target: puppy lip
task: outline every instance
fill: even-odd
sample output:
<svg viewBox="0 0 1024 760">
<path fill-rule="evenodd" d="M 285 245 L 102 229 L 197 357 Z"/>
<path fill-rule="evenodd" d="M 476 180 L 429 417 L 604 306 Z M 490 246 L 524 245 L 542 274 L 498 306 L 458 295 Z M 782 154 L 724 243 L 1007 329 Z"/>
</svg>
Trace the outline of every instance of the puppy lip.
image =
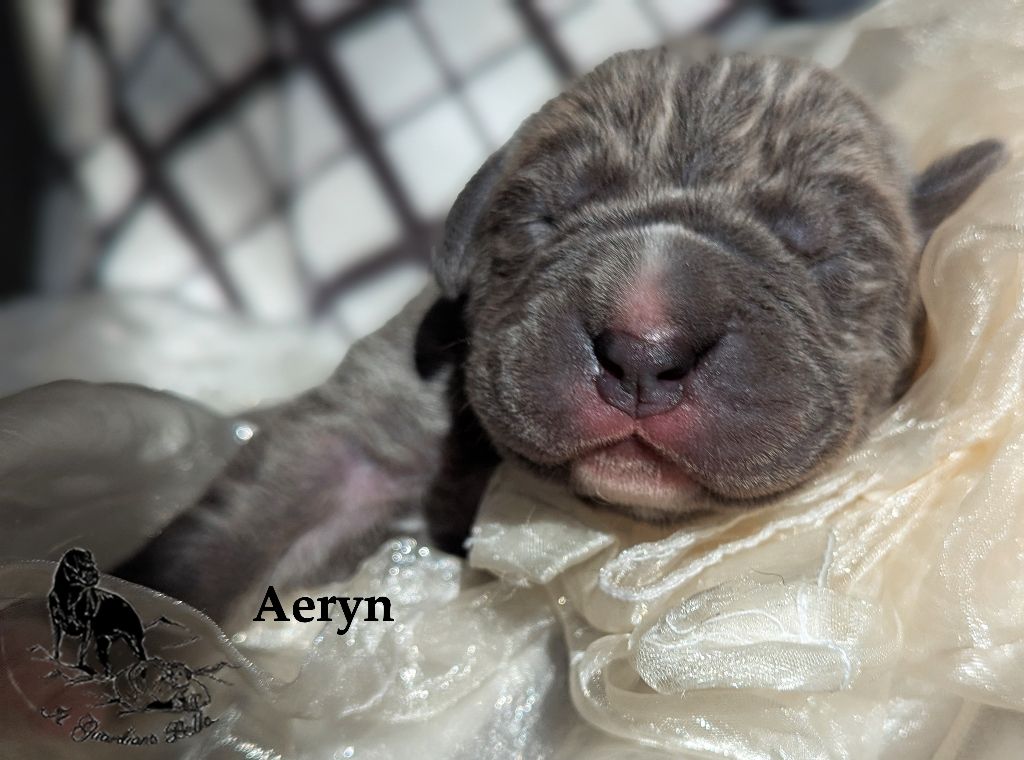
<svg viewBox="0 0 1024 760">
<path fill-rule="evenodd" d="M 573 487 L 580 495 L 603 502 L 653 512 L 670 511 L 685 511 L 687 503 L 694 501 L 700 489 L 700 485 L 678 465 L 670 461 L 642 440 L 639 435 L 633 434 L 614 442 L 593 449 L 577 458 L 572 464 L 571 479 Z"/>
</svg>

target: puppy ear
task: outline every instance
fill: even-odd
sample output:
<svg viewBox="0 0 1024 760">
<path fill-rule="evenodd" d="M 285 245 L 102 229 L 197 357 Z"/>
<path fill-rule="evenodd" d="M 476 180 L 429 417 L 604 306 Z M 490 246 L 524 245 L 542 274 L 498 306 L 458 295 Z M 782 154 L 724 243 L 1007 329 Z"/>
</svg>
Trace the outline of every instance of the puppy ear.
<svg viewBox="0 0 1024 760">
<path fill-rule="evenodd" d="M 417 372 L 422 379 L 430 379 L 441 369 L 446 366 L 459 364 L 465 358 L 466 346 L 466 332 L 463 316 L 465 297 L 455 299 L 445 298 L 438 299 L 425 314 L 416 332 L 414 344 L 414 359 Z"/>
<path fill-rule="evenodd" d="M 432 264 L 435 276 L 446 298 L 455 299 L 464 292 L 467 286 L 471 262 L 469 243 L 478 220 L 487 203 L 500 176 L 503 151 L 499 149 L 489 157 L 460 193 L 446 219 L 442 244 L 434 251 Z"/>
<path fill-rule="evenodd" d="M 960 207 L 988 176 L 1005 163 L 1009 155 L 1004 146 L 999 140 L 989 139 L 973 144 L 937 160 L 915 179 L 912 196 L 912 208 L 918 228 L 926 241 L 940 223 Z"/>
</svg>

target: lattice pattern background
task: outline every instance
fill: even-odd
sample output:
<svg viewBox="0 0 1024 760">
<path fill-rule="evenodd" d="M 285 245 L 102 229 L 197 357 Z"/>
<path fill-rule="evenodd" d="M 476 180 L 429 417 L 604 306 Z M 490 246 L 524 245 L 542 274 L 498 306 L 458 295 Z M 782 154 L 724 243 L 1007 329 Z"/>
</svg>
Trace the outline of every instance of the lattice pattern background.
<svg viewBox="0 0 1024 760">
<path fill-rule="evenodd" d="M 693 30 L 728 11 L 730 0 L 442 0 L 354 2 L 343 0 L 58 0 L 24 4 L 59 169 L 47 188 L 40 227 L 40 286 L 51 293 L 93 288 L 164 293 L 204 309 L 240 311 L 266 321 L 326 320 L 351 340 L 375 328 L 422 285 L 431 246 L 453 197 L 485 157 L 508 137 L 521 119 L 558 91 L 563 81 L 620 49 L 654 45 Z"/>
</svg>

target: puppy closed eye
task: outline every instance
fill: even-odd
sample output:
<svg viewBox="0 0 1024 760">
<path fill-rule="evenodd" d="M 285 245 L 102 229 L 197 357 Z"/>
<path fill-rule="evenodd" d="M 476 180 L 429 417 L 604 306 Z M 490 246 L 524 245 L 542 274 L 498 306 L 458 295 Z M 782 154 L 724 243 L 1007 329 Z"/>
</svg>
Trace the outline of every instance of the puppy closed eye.
<svg viewBox="0 0 1024 760">
<path fill-rule="evenodd" d="M 546 239 L 552 235 L 557 229 L 559 218 L 555 211 L 544 202 L 538 202 L 527 217 L 526 226 L 532 236 Z"/>
<path fill-rule="evenodd" d="M 782 210 L 776 206 L 770 217 L 762 219 L 791 254 L 796 256 L 806 263 L 808 271 L 826 291 L 838 295 L 851 287 L 849 264 L 844 247 L 833 242 L 826 222 L 789 208 Z"/>
<path fill-rule="evenodd" d="M 796 213 L 788 213 L 771 218 L 770 226 L 775 234 L 789 250 L 808 258 L 817 259 L 824 254 L 826 246 L 826 237 L 817 226 L 805 217 Z"/>
<path fill-rule="evenodd" d="M 568 178 L 562 177 L 556 172 L 537 184 L 542 188 L 529 202 L 526 217 L 526 225 L 533 235 L 542 239 L 548 239 L 559 231 L 561 223 L 592 202 L 606 196 L 622 185 L 624 178 L 621 172 L 612 166 L 586 167 Z"/>
</svg>

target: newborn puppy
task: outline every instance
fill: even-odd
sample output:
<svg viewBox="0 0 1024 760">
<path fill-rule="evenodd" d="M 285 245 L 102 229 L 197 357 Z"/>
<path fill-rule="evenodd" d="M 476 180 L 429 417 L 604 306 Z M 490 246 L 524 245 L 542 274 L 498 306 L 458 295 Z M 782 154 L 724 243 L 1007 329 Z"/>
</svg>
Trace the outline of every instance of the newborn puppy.
<svg viewBox="0 0 1024 760">
<path fill-rule="evenodd" d="M 930 233 L 1002 162 L 1003 148 L 990 140 L 966 148 L 912 177 L 890 133 L 862 100 L 832 74 L 802 61 L 740 55 L 689 64 L 662 50 L 618 54 L 543 107 L 478 171 L 455 203 L 433 265 L 442 297 L 426 294 L 398 319 L 350 354 L 330 383 L 268 416 L 259 435 L 203 500 L 120 571 L 220 615 L 242 587 L 258 579 L 310 577 L 307 571 L 365 555 L 398 512 L 425 505 L 435 538 L 449 549 L 461 546 L 487 476 L 505 458 L 561 482 L 594 505 L 648 521 L 677 521 L 696 512 L 761 505 L 809 478 L 847 449 L 906 387 L 914 366 L 923 319 L 916 283 L 919 254 Z"/>
</svg>

